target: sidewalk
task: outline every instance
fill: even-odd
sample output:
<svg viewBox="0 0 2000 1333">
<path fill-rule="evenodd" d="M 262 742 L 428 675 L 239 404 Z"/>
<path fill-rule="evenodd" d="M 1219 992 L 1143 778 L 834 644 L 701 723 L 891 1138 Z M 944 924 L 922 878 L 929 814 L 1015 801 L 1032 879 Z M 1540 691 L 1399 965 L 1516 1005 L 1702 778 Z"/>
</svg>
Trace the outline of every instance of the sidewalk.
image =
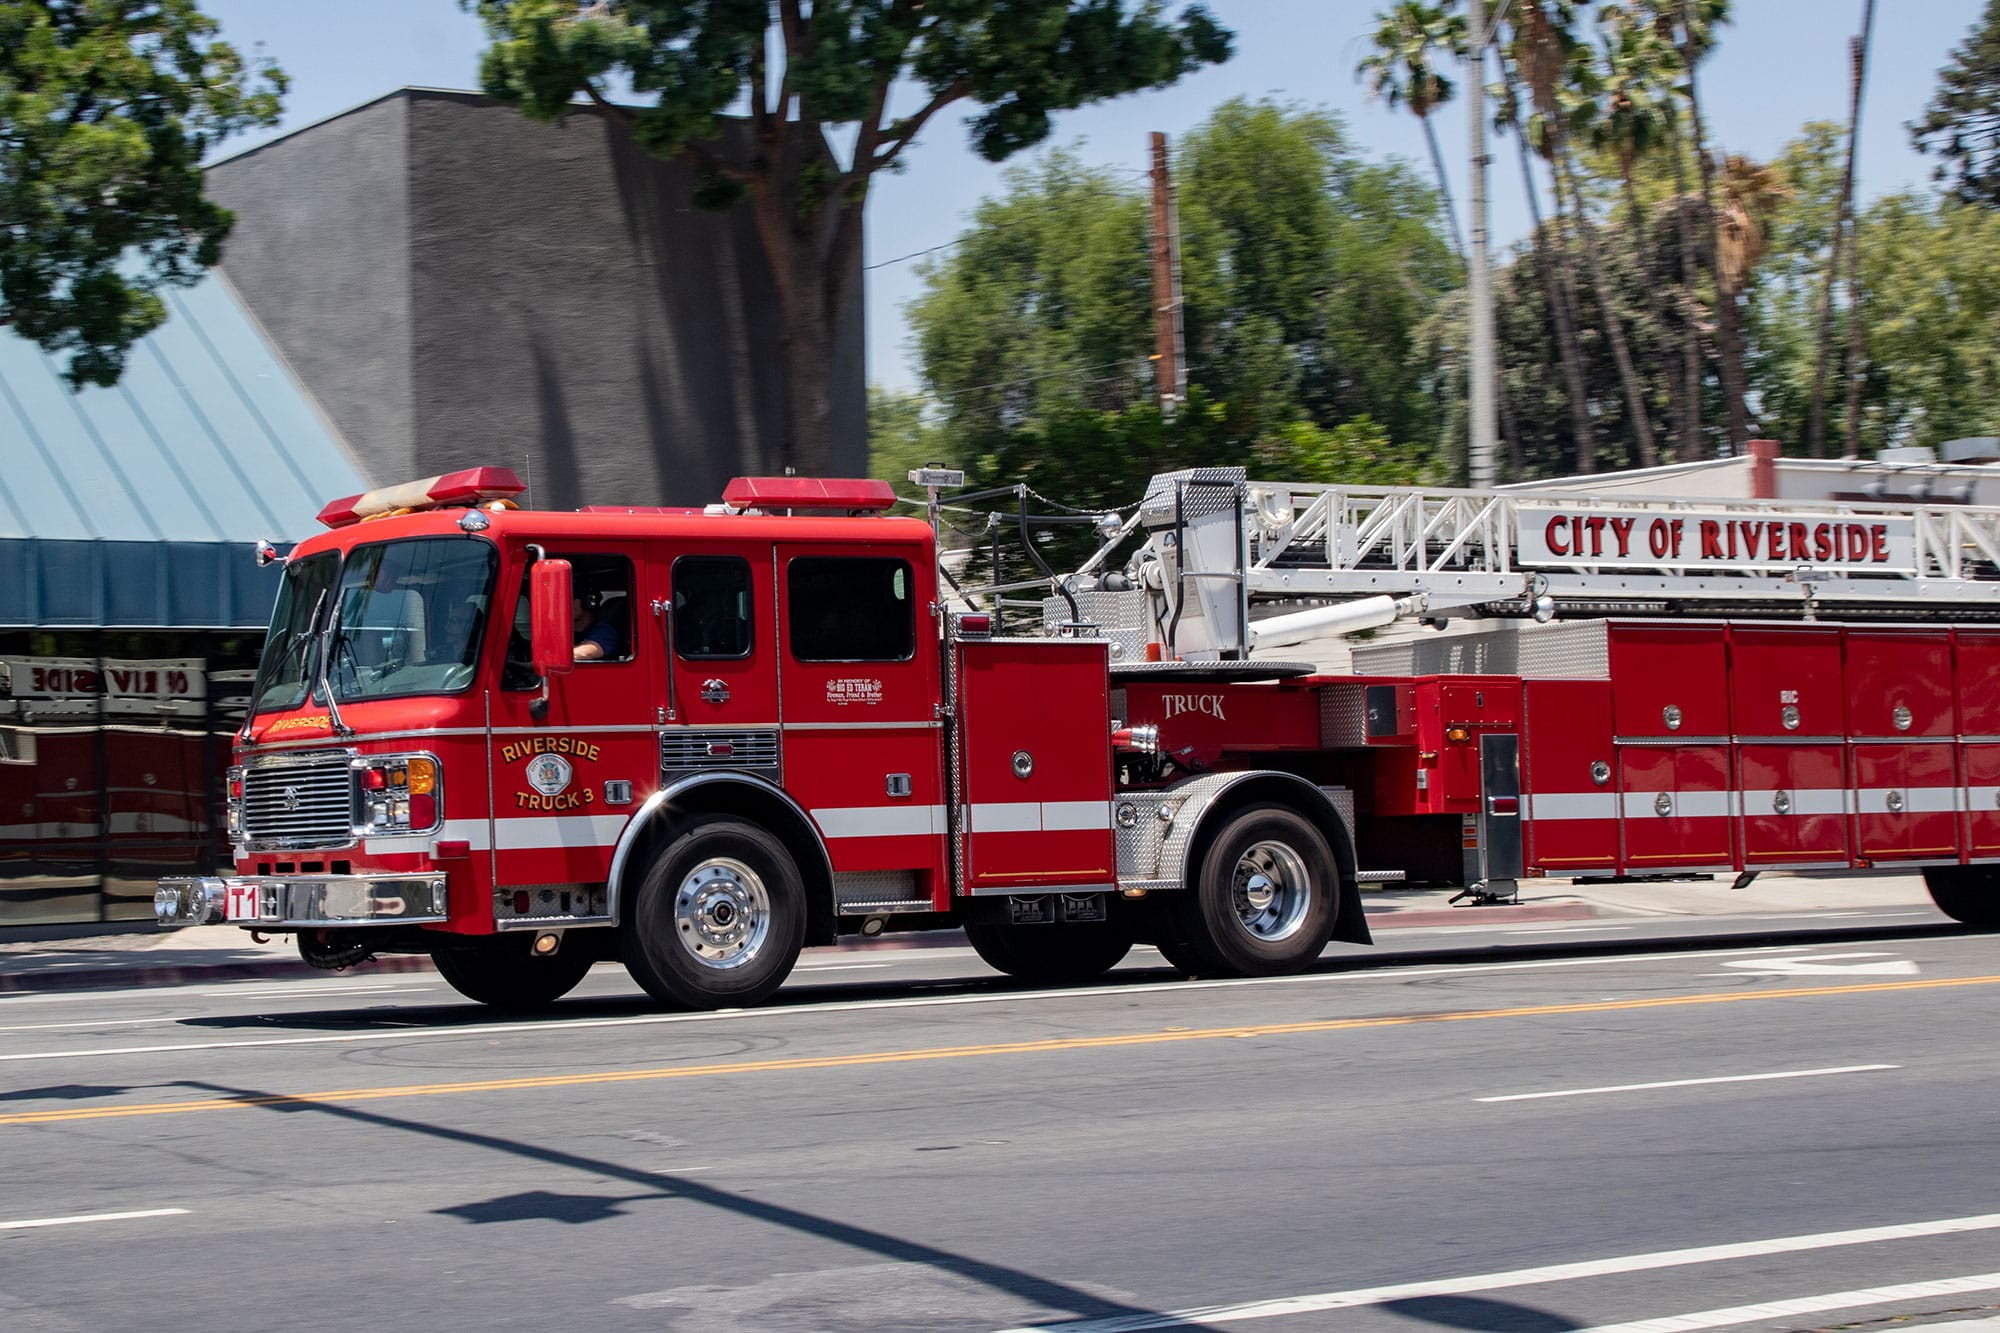
<svg viewBox="0 0 2000 1333">
<path fill-rule="evenodd" d="M 1518 905 L 1449 905 L 1450 890 L 1371 888 L 1363 895 L 1370 928 L 1380 936 L 1401 929 L 1491 926 L 1614 918 L 1667 918 L 1930 907 L 1921 876 L 1798 877 L 1772 872 L 1743 890 L 1731 890 L 1729 876 L 1679 883 L 1574 885 L 1562 880 L 1523 881 Z M 219 926 L 164 930 L 142 922 L 128 927 L 62 927 L 0 931 L 0 995 L 35 990 L 60 990 L 329 975 L 302 962 L 290 936 L 274 936 L 260 944 L 249 931 Z M 843 944 L 837 949 L 857 951 L 964 944 L 956 931 Z M 428 958 L 397 955 L 375 960 L 357 970 L 356 975 L 430 970 Z"/>
</svg>

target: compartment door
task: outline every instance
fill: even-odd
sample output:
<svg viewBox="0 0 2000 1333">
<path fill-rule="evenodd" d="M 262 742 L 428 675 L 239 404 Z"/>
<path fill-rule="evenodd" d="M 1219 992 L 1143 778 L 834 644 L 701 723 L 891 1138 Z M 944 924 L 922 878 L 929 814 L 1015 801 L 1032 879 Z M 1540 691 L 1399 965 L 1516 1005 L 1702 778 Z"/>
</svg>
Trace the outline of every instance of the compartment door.
<svg viewBox="0 0 2000 1333">
<path fill-rule="evenodd" d="M 1624 868 L 1631 873 L 1658 873 L 1665 870 L 1726 868 L 1732 865 L 1733 800 L 1730 779 L 1730 754 L 1728 746 L 1629 746 L 1620 746 L 1619 760 Z"/>
<path fill-rule="evenodd" d="M 1743 861 L 1746 868 L 1776 865 L 1847 865 L 1849 857 L 1843 746 L 1835 745 L 1797 746 L 1747 744 L 1737 749 L 1737 769 L 1741 800 Z"/>
<path fill-rule="evenodd" d="M 1972 860 L 2000 859 L 2000 744 L 1973 744 L 1964 747 L 1966 822 L 1966 854 Z"/>
<path fill-rule="evenodd" d="M 1852 746 L 1857 854 L 1871 860 L 1948 860 L 1958 856 L 1958 783 L 1955 772 L 1955 747 L 1948 744 L 1887 744 Z"/>
<path fill-rule="evenodd" d="M 992 640 L 960 642 L 957 647 L 958 745 L 965 892 L 975 895 L 1108 890 L 1114 882 L 1107 642 L 1099 641 Z"/>
<path fill-rule="evenodd" d="M 1607 681 L 1524 681 L 1525 725 L 1526 837 L 1527 859 L 1533 873 L 1551 876 L 1617 868 L 1619 796 L 1612 784 L 1613 764 L 1611 684 Z"/>
</svg>

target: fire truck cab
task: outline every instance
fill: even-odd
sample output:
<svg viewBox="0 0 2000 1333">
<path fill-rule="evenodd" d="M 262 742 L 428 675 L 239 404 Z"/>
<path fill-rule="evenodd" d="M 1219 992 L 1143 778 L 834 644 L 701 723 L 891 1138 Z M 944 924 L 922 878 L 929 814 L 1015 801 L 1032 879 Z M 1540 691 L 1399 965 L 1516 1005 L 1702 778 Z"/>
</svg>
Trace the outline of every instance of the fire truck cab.
<svg viewBox="0 0 2000 1333">
<path fill-rule="evenodd" d="M 1192 969 L 1253 972 L 1304 967 L 1335 931 L 1364 940 L 1347 819 L 1333 792 L 1293 773 L 1223 774 L 1200 790 L 1117 801 L 1115 765 L 1155 746 L 1150 729 L 1120 727 L 1104 638 L 992 636 L 991 617 L 945 609 L 931 525 L 885 514 L 894 496 L 884 482 L 740 478 L 707 510 L 598 507 L 565 514 L 514 509 L 521 485 L 506 469 L 481 468 L 330 503 L 326 531 L 291 550 L 228 792 L 233 874 L 162 881 L 155 907 L 163 924 L 222 921 L 265 932 L 295 932 L 307 960 L 338 968 L 387 952 L 424 952 L 465 996 L 495 1005 L 533 1008 L 567 993 L 595 962 L 615 958 L 659 1001 L 692 1008 L 755 1003 L 783 982 L 803 946 L 896 929 L 963 926 L 987 961 L 1018 975 L 1054 980 L 1097 975 L 1146 935 Z M 1214 881 L 1192 912 L 1152 911 L 1151 890 L 1180 889 L 1190 874 Z M 1120 867 L 1120 843 L 1149 848 L 1147 865 Z"/>
</svg>

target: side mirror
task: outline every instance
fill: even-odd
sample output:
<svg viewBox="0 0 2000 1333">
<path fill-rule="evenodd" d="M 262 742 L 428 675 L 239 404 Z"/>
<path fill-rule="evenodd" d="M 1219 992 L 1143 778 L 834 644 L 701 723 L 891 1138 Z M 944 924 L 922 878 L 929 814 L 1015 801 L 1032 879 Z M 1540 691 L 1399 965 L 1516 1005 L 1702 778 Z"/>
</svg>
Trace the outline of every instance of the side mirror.
<svg viewBox="0 0 2000 1333">
<path fill-rule="evenodd" d="M 545 678 L 570 672 L 574 664 L 574 636 L 571 611 L 572 569 L 568 560 L 545 559 L 536 562 L 530 569 L 531 650 L 534 669 Z"/>
</svg>

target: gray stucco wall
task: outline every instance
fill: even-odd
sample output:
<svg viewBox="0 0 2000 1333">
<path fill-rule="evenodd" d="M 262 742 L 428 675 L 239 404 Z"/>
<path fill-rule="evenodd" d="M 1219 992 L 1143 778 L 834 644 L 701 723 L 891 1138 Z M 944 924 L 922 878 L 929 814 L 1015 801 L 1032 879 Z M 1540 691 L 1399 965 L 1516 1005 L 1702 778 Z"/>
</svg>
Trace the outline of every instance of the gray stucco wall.
<svg viewBox="0 0 2000 1333">
<path fill-rule="evenodd" d="M 223 271 L 350 446 L 371 482 L 414 475 L 417 435 L 407 157 L 408 101 L 401 95 L 390 96 L 212 167 L 207 173 L 206 192 L 238 216 L 224 253 Z"/>
<path fill-rule="evenodd" d="M 223 265 L 345 436 L 374 485 L 480 464 L 509 465 L 531 483 L 530 503 L 558 509 L 589 503 L 693 504 L 716 500 L 730 476 L 774 470 L 785 419 L 776 294 L 747 208 L 720 214 L 693 206 L 691 171 L 644 155 L 623 128 L 584 108 L 557 124 L 538 124 L 472 93 L 406 90 L 213 169 L 215 193 L 240 219 Z M 867 467 L 863 286 L 858 271 L 835 365 L 836 472 L 861 476 Z"/>
</svg>

